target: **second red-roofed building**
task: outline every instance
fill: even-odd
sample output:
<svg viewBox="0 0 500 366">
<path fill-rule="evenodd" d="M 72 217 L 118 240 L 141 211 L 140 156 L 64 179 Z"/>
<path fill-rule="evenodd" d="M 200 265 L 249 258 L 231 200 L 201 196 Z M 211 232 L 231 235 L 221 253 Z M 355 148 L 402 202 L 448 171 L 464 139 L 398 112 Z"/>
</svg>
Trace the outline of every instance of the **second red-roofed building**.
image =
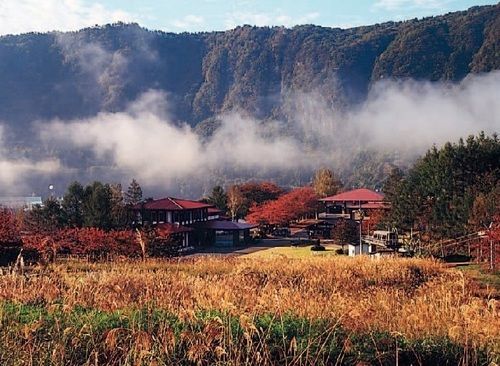
<svg viewBox="0 0 500 366">
<path fill-rule="evenodd" d="M 388 204 L 384 199 L 384 195 L 366 188 L 362 188 L 340 193 L 336 195 L 321 199 L 320 201 L 324 203 L 326 211 L 320 215 L 320 218 L 327 219 L 332 219 L 345 218 L 353 220 L 367 219 L 372 211 L 377 210 L 384 210 L 389 208 Z"/>
</svg>

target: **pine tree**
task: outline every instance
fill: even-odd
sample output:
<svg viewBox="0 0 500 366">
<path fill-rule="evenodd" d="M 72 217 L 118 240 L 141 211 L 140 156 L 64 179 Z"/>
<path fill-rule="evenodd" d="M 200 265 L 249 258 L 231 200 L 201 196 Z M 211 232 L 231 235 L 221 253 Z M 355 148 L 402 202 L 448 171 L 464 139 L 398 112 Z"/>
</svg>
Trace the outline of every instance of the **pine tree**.
<svg viewBox="0 0 500 366">
<path fill-rule="evenodd" d="M 134 205 L 142 201 L 142 196 L 143 194 L 142 189 L 138 182 L 134 179 L 133 179 L 130 184 L 128 188 L 124 198 L 126 206 L 127 205 Z"/>
<path fill-rule="evenodd" d="M 62 206 L 65 216 L 67 225 L 73 227 L 82 227 L 83 223 L 83 211 L 84 189 L 82 185 L 79 182 L 75 181 L 68 186 L 67 191 L 63 199 Z"/>
<path fill-rule="evenodd" d="M 112 195 L 110 186 L 97 181 L 85 188 L 84 213 L 84 225 L 87 227 L 93 227 L 108 230 L 112 228 Z"/>
<path fill-rule="evenodd" d="M 207 202 L 214 205 L 220 210 L 224 212 L 228 211 L 227 210 L 228 197 L 222 186 L 218 185 L 214 187 L 213 187 L 212 191 L 210 195 L 207 200 Z"/>
</svg>

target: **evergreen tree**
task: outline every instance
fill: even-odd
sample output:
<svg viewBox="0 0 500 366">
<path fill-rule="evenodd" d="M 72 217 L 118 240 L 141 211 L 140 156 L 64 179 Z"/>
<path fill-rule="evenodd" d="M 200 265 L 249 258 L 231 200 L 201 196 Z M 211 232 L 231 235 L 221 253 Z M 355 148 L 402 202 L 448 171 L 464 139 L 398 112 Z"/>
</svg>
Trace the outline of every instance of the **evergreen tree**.
<svg viewBox="0 0 500 366">
<path fill-rule="evenodd" d="M 213 187 L 212 191 L 210 195 L 207 200 L 207 202 L 214 205 L 220 210 L 224 212 L 226 212 L 228 208 L 227 205 L 228 201 L 228 197 L 222 186 L 218 185 L 214 187 Z"/>
<path fill-rule="evenodd" d="M 83 186 L 79 182 L 75 181 L 68 186 L 67 191 L 63 199 L 62 206 L 65 216 L 67 225 L 73 227 L 83 227 L 83 212 L 84 190 Z"/>
<path fill-rule="evenodd" d="M 476 225 L 482 221 L 481 217 L 491 216 L 495 213 L 486 207 L 485 202 L 493 198 L 487 199 L 480 194 L 487 195 L 494 190 L 500 180 L 500 142 L 495 134 L 489 138 L 482 133 L 476 137 L 470 136 L 466 141 L 460 140 L 457 144 L 447 143 L 440 150 L 433 146 L 413 167 L 396 187 L 394 195 L 389 192 L 385 195 L 392 205 L 392 216 L 404 228 L 413 227 L 420 231 L 425 231 L 432 238 L 436 239 L 459 236 L 469 231 L 471 225 Z M 475 209 L 473 202 L 477 199 Z"/>
<path fill-rule="evenodd" d="M 134 205 L 142 201 L 142 196 L 143 194 L 142 189 L 138 182 L 134 179 L 133 179 L 130 184 L 125 195 L 124 200 L 126 205 Z"/>
<path fill-rule="evenodd" d="M 110 186 L 97 181 L 85 188 L 84 213 L 84 225 L 87 227 L 94 227 L 109 230 L 112 226 L 112 195 Z"/>
<path fill-rule="evenodd" d="M 32 210 L 27 212 L 24 218 L 24 228 L 32 232 L 50 234 L 63 227 L 66 221 L 64 212 L 57 200 L 53 198 L 49 198 L 43 202 L 43 206 L 35 206 Z"/>
</svg>

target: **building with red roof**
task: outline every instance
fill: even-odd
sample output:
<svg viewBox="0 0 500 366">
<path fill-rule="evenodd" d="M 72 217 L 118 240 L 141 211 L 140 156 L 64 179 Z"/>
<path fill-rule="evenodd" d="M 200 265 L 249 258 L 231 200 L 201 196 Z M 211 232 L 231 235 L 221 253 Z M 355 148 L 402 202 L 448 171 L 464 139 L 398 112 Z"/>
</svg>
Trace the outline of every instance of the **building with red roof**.
<svg viewBox="0 0 500 366">
<path fill-rule="evenodd" d="M 223 213 L 213 205 L 193 200 L 180 199 L 172 197 L 166 197 L 157 200 L 150 199 L 134 205 L 131 209 L 133 224 L 137 226 L 148 225 L 155 227 L 160 239 L 174 238 L 181 242 L 183 249 L 192 247 L 216 244 L 238 245 L 249 242 L 249 230 L 254 227 L 251 225 L 224 220 Z"/>
<path fill-rule="evenodd" d="M 320 202 L 325 203 L 325 213 L 320 214 L 320 218 L 329 219 L 348 218 L 354 220 L 368 220 L 370 213 L 375 210 L 387 210 L 390 206 L 384 199 L 384 195 L 366 188 L 362 188 L 340 193 L 326 198 L 320 199 Z"/>
</svg>

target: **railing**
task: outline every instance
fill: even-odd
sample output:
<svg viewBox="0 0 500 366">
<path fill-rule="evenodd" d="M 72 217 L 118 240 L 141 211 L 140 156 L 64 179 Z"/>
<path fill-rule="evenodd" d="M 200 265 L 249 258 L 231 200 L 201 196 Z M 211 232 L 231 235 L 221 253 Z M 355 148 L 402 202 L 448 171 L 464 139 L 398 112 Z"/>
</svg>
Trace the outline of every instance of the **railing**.
<svg viewBox="0 0 500 366">
<path fill-rule="evenodd" d="M 351 217 L 350 214 L 343 214 L 325 213 L 319 213 L 318 216 L 319 219 L 333 219 L 344 218 L 348 219 Z"/>
</svg>

